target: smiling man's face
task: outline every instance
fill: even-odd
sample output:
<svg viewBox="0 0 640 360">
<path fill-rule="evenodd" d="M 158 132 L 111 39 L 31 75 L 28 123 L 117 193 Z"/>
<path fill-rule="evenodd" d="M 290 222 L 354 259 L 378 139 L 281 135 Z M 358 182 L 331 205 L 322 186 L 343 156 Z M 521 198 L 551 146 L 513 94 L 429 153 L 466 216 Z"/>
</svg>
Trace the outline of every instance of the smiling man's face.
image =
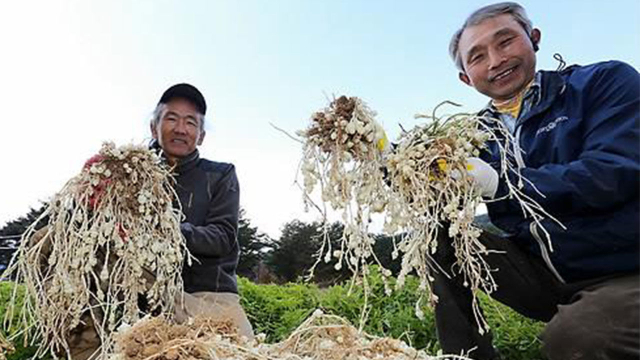
<svg viewBox="0 0 640 360">
<path fill-rule="evenodd" d="M 522 26 L 510 14 L 506 14 L 487 19 L 476 25 L 466 28 L 461 35 L 459 43 L 459 53 L 464 69 L 460 74 L 461 80 L 481 93 L 495 100 L 503 101 L 510 99 L 518 94 L 533 80 L 535 73 L 536 60 L 532 42 L 538 42 L 540 38 L 540 32 L 536 29 L 532 30 L 531 39 Z"/>
<path fill-rule="evenodd" d="M 151 130 L 153 138 L 157 140 L 160 146 L 163 150 L 169 162 L 173 164 L 177 160 L 185 157 L 192 153 L 202 143 L 205 133 L 201 125 L 202 117 L 198 113 L 195 106 L 190 101 L 180 98 L 175 98 L 165 104 L 165 108 L 157 124 L 151 124 Z"/>
</svg>

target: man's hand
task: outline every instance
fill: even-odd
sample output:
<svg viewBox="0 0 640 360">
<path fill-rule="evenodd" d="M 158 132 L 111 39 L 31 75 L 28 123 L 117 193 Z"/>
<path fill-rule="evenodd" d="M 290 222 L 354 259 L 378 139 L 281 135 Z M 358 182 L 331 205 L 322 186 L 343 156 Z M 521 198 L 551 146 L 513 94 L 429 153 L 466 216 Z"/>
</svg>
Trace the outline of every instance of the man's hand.
<svg viewBox="0 0 640 360">
<path fill-rule="evenodd" d="M 484 161 L 478 158 L 467 158 L 467 173 L 473 178 L 476 185 L 480 192 L 482 197 L 486 198 L 493 199 L 497 191 L 499 180 L 499 176 L 496 170 Z"/>
</svg>

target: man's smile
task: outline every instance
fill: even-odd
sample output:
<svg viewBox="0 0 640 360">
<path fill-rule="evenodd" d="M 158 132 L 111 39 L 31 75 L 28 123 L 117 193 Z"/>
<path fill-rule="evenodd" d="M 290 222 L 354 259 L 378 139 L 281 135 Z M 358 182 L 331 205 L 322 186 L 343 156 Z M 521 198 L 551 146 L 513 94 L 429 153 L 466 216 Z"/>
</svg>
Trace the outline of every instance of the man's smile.
<svg viewBox="0 0 640 360">
<path fill-rule="evenodd" d="M 187 141 L 183 139 L 172 139 L 171 142 L 174 143 L 181 144 L 185 144 L 186 146 L 187 142 Z"/>
<path fill-rule="evenodd" d="M 507 77 L 513 73 L 516 70 L 517 66 L 518 65 L 511 67 L 510 67 L 503 71 L 489 78 L 489 82 L 493 82 L 498 81 Z"/>
</svg>

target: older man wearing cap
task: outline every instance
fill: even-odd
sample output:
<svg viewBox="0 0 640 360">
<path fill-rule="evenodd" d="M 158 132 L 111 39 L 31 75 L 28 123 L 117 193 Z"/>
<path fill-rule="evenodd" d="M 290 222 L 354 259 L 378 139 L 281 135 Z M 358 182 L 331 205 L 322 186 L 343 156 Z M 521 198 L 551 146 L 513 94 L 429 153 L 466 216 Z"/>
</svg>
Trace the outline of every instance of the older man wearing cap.
<svg viewBox="0 0 640 360">
<path fill-rule="evenodd" d="M 150 127 L 153 140 L 150 147 L 158 150 L 173 170 L 176 180 L 175 188 L 185 217 L 180 228 L 186 240 L 189 251 L 196 258 L 191 266 L 185 265 L 182 273 L 185 290 L 183 298 L 177 301 L 175 319 L 180 323 L 192 317 L 202 314 L 223 320 L 230 320 L 237 326 L 239 335 L 253 339 L 253 330 L 240 304 L 237 289 L 236 270 L 239 253 L 239 245 L 237 239 L 239 200 L 239 188 L 234 166 L 230 164 L 210 161 L 199 157 L 198 147 L 204 139 L 204 116 L 207 110 L 205 99 L 196 88 L 188 84 L 177 84 L 166 90 L 160 99 L 154 112 Z M 90 317 L 85 316 L 82 323 L 70 331 L 67 337 L 69 357 L 74 360 L 84 360 L 97 357 L 101 342 Z M 42 228 L 39 235 L 34 235 L 34 242 L 42 240 L 47 230 Z"/>
<path fill-rule="evenodd" d="M 177 306 L 176 319 L 181 322 L 200 313 L 233 321 L 238 328 L 240 335 L 253 339 L 253 330 L 239 302 L 236 274 L 239 252 L 237 237 L 239 205 L 239 187 L 234 166 L 228 163 L 215 162 L 200 157 L 197 147 L 202 144 L 205 135 L 204 118 L 207 109 L 206 102 L 200 91 L 191 85 L 182 83 L 172 86 L 163 93 L 155 110 L 150 126 L 153 139 L 152 146 L 160 151 L 176 175 L 176 190 L 185 218 L 181 226 L 189 251 L 196 259 L 191 266 L 185 265 L 182 273 L 185 287 L 184 301 Z"/>
</svg>

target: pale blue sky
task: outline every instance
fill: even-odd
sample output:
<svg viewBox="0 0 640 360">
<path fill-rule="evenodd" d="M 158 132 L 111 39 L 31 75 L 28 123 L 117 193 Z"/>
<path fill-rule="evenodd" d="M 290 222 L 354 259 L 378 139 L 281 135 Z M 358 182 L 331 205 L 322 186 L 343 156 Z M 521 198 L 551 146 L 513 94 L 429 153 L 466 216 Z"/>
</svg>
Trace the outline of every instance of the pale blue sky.
<svg viewBox="0 0 640 360">
<path fill-rule="evenodd" d="M 79 171 L 84 161 L 99 149 L 102 140 L 139 143 L 148 139 L 148 118 L 162 92 L 173 83 L 187 81 L 200 88 L 209 103 L 208 133 L 200 152 L 209 159 L 236 163 L 241 184 L 243 205 L 255 226 L 275 237 L 283 224 L 295 218 L 314 219 L 318 214 L 303 215 L 300 191 L 292 185 L 301 147 L 269 126 L 269 121 L 290 132 L 306 127 L 310 113 L 326 105 L 326 96 L 342 94 L 362 97 L 377 113 L 392 139 L 398 134 L 398 122 L 409 127 L 416 123 L 413 114 L 430 110 L 444 99 L 462 103 L 469 112 L 483 105 L 487 100 L 460 82 L 447 53 L 448 40 L 469 13 L 488 1 L 276 1 L 120 1 L 6 1 L 0 15 L 0 80 L 0 103 L 3 109 L 1 152 L 5 155 L 0 191 L 0 225 L 21 215 L 50 196 Z M 542 29 L 542 41 L 538 55 L 539 68 L 552 69 L 558 65 L 551 55 L 561 53 L 568 64 L 618 59 L 640 68 L 640 0 L 540 0 L 522 1 L 536 27 Z"/>
</svg>

